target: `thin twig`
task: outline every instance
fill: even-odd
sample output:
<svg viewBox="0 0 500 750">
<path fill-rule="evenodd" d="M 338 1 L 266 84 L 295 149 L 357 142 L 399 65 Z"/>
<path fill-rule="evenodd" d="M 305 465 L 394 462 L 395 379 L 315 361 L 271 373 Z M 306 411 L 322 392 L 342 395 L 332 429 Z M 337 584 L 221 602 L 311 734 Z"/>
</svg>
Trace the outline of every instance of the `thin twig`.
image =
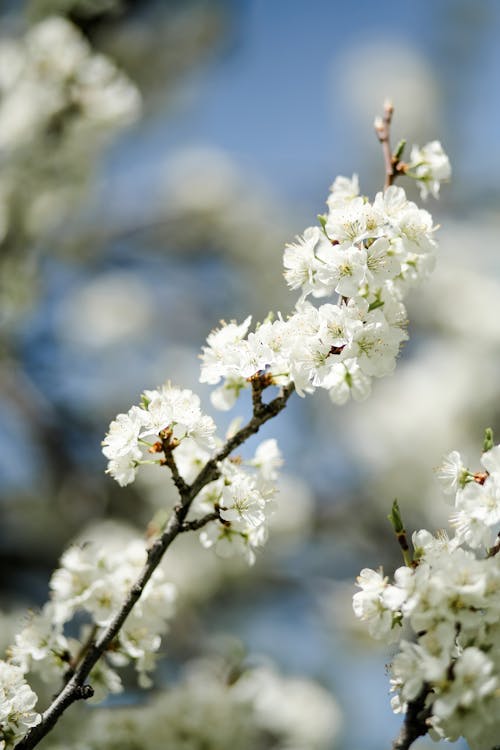
<svg viewBox="0 0 500 750">
<path fill-rule="evenodd" d="M 187 494 L 189 490 L 189 486 L 185 481 L 180 474 L 174 457 L 172 452 L 174 447 L 169 442 L 167 438 L 162 441 L 164 455 L 165 457 L 163 461 L 166 466 L 170 469 L 174 483 L 182 500 Z"/>
<path fill-rule="evenodd" d="M 75 657 L 69 663 L 69 667 L 64 677 L 64 681 L 66 684 L 74 674 L 77 667 L 82 660 L 95 639 L 98 629 L 97 625 L 95 623 L 91 628 L 86 640 L 82 645 Z"/>
<path fill-rule="evenodd" d="M 500 532 L 499 532 L 496 538 L 494 545 L 490 548 L 489 548 L 487 556 L 488 558 L 496 556 L 500 551 Z"/>
<path fill-rule="evenodd" d="M 281 394 L 267 404 L 254 405 L 254 415 L 247 424 L 232 436 L 214 458 L 208 461 L 190 486 L 173 477 L 181 497 L 181 502 L 177 504 L 162 534 L 153 542 L 148 551 L 147 561 L 136 581 L 129 591 L 123 604 L 110 623 L 95 641 L 90 643 L 82 660 L 67 683 L 42 715 L 41 722 L 36 726 L 31 728 L 15 747 L 15 750 L 32 750 L 51 730 L 68 707 L 78 700 L 93 696 L 93 688 L 85 683 L 92 669 L 114 640 L 142 593 L 147 583 L 158 566 L 165 552 L 179 534 L 186 530 L 186 523 L 193 525 L 196 521 L 186 522 L 187 514 L 194 499 L 205 486 L 220 475 L 219 463 L 228 456 L 252 435 L 258 432 L 261 426 L 284 409 L 294 389 L 293 383 L 281 389 Z M 205 522 L 213 519 L 205 517 Z"/>
<path fill-rule="evenodd" d="M 273 400 L 267 404 L 261 404 L 257 410 L 254 408 L 254 415 L 250 421 L 230 438 L 216 456 L 207 462 L 194 481 L 191 486 L 190 492 L 194 498 L 205 485 L 219 477 L 220 472 L 217 465 L 248 439 L 251 435 L 256 434 L 263 424 L 283 410 L 288 400 L 295 388 L 293 382 L 283 388 L 281 394 Z"/>
<path fill-rule="evenodd" d="M 408 750 L 411 746 L 418 738 L 427 734 L 428 728 L 427 720 L 430 715 L 430 709 L 425 707 L 425 702 L 430 689 L 425 683 L 422 689 L 416 698 L 408 703 L 407 710 L 403 724 L 397 738 L 393 741 L 392 750 Z"/>
<path fill-rule="evenodd" d="M 185 521 L 182 526 L 181 531 L 184 532 L 190 531 L 194 531 L 198 530 L 204 526 L 208 523 L 215 520 L 220 520 L 220 514 L 218 510 L 211 512 L 200 518 L 189 521 Z"/>
<path fill-rule="evenodd" d="M 384 190 L 392 185 L 397 176 L 404 173 L 407 166 L 399 162 L 398 158 L 392 153 L 390 139 L 390 132 L 394 108 L 391 101 L 386 101 L 384 105 L 384 113 L 382 118 L 376 117 L 374 125 L 376 134 L 382 146 L 385 166 L 385 173 Z"/>
</svg>

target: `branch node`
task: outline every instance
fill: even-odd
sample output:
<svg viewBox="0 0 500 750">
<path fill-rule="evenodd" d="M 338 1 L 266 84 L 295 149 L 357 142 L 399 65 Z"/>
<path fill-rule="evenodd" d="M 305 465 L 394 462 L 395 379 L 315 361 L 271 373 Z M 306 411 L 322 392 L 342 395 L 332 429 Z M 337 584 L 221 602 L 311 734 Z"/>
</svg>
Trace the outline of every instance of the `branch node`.
<svg viewBox="0 0 500 750">
<path fill-rule="evenodd" d="M 141 595 L 142 591 L 142 587 L 137 583 L 136 583 L 132 586 L 131 590 L 131 594 L 134 596 L 138 597 Z"/>
<path fill-rule="evenodd" d="M 94 696 L 94 691 L 93 687 L 89 684 L 85 684 L 77 687 L 75 691 L 76 698 L 85 700 L 89 699 Z"/>
</svg>

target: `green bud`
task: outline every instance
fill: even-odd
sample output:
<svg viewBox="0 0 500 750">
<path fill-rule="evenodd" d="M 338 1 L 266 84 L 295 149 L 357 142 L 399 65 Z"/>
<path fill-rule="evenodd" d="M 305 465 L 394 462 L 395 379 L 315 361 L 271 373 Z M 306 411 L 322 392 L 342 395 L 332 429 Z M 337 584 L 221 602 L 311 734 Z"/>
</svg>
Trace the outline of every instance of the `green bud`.
<svg viewBox="0 0 500 750">
<path fill-rule="evenodd" d="M 494 441 L 493 430 L 490 428 L 486 428 L 484 436 L 483 447 L 483 453 L 492 449 L 494 445 Z"/>
<path fill-rule="evenodd" d="M 393 154 L 393 158 L 397 163 L 401 160 L 404 150 L 406 146 L 406 141 L 407 140 L 403 139 L 399 141 Z"/>
<path fill-rule="evenodd" d="M 325 214 L 322 215 L 320 214 L 316 216 L 318 220 L 324 233 L 326 234 L 326 229 L 327 215 Z"/>
<path fill-rule="evenodd" d="M 399 506 L 397 499 L 395 499 L 392 506 L 391 513 L 387 517 L 393 527 L 396 534 L 404 533 L 404 526 L 403 524 Z"/>
</svg>

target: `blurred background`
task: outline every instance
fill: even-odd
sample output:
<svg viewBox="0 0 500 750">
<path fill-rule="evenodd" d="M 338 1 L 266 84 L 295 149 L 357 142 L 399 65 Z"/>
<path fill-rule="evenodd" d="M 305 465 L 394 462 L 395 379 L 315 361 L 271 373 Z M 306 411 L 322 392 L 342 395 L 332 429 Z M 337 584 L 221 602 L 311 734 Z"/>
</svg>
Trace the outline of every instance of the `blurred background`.
<svg viewBox="0 0 500 750">
<path fill-rule="evenodd" d="M 254 568 L 216 559 L 186 535 L 169 553 L 164 567 L 181 588 L 180 610 L 156 679 L 155 701 L 162 701 L 162 689 L 214 679 L 215 663 L 269 664 L 279 678 L 299 677 L 311 692 L 300 699 L 305 725 L 286 748 L 372 750 L 389 746 L 401 722 L 391 714 L 385 669 L 391 653 L 373 647 L 354 621 L 351 608 L 354 578 L 362 567 L 399 566 L 399 554 L 385 517 L 396 496 L 409 529 L 440 527 L 448 518 L 433 471 L 447 451 L 458 448 L 475 469 L 485 426 L 500 428 L 500 258 L 496 247 L 499 228 L 500 118 L 500 7 L 495 0 L 422 0 L 418 3 L 257 0 L 5 0 L 0 3 L 0 480 L 1 646 L 8 645 L 26 607 L 37 608 L 47 599 L 49 574 L 69 541 L 137 534 L 174 499 L 162 473 L 146 472 L 137 483 L 123 490 L 105 475 L 100 443 L 111 419 L 137 401 L 140 391 L 167 381 L 197 390 L 210 414 L 209 389 L 198 385 L 200 346 L 220 319 L 264 318 L 269 309 L 289 313 L 295 302 L 281 275 L 283 245 L 316 221 L 335 175 L 359 173 L 362 193 L 373 195 L 383 184 L 383 162 L 371 123 L 388 95 L 395 104 L 393 136 L 421 144 L 439 138 L 451 159 L 454 180 L 428 208 L 439 225 L 440 257 L 433 281 L 409 298 L 410 338 L 393 377 L 377 382 L 370 401 L 337 408 L 321 392 L 308 400 L 294 399 L 285 413 L 262 430 L 262 437 L 277 437 L 285 459 L 279 505 L 271 538 Z M 36 37 L 37 23 L 54 14 L 70 20 L 77 36 L 59 44 Z M 85 40 L 101 61 L 75 89 L 67 76 Z M 99 720 L 96 711 L 81 706 L 60 730 L 67 748 L 72 733 Z M 182 748 L 226 748 L 215 725 L 212 740 L 187 739 Z M 113 702 L 115 719 L 122 706 L 146 699 L 132 688 Z M 222 432 L 234 414 L 215 415 Z M 154 747 L 169 743 L 160 724 Z M 269 731 L 266 747 L 282 747 Z"/>
</svg>

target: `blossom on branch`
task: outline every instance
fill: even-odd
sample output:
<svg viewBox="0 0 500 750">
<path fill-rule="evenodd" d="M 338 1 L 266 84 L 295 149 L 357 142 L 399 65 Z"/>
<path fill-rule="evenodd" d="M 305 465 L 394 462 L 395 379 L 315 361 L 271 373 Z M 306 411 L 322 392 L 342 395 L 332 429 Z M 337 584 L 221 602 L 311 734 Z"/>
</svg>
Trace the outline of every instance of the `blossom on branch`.
<svg viewBox="0 0 500 750">
<path fill-rule="evenodd" d="M 26 732 L 29 728 L 37 725 L 41 719 L 40 715 L 33 710 L 37 700 L 37 696 L 31 689 L 24 678 L 23 669 L 0 659 L 0 750 L 12 747 Z"/>
<path fill-rule="evenodd" d="M 440 141 L 433 141 L 420 148 L 416 145 L 412 147 L 409 164 L 407 166 L 407 173 L 416 178 L 422 198 L 426 199 L 429 193 L 433 195 L 434 198 L 438 198 L 441 182 L 450 180 L 451 174 L 451 167 L 448 157 L 443 150 Z"/>
<path fill-rule="evenodd" d="M 451 539 L 443 532 L 433 535 L 425 529 L 413 534 L 412 539 L 414 553 L 411 566 L 396 569 L 393 582 L 379 572 L 364 569 L 357 582 L 362 590 L 354 595 L 353 605 L 356 616 L 367 622 L 371 636 L 389 641 L 400 639 L 398 652 L 391 663 L 392 704 L 394 711 L 403 713 L 424 696 L 426 715 L 423 733 L 428 730 L 434 737 L 453 741 L 463 736 L 473 750 L 490 750 L 498 742 L 500 703 L 500 559 L 497 534 L 500 524 L 500 446 L 496 445 L 483 453 L 481 462 L 486 471 L 473 473 L 466 468 L 459 453 L 455 450 L 445 460 L 439 475 L 445 492 L 455 491 L 455 511 L 449 519 L 456 533 Z"/>
</svg>

